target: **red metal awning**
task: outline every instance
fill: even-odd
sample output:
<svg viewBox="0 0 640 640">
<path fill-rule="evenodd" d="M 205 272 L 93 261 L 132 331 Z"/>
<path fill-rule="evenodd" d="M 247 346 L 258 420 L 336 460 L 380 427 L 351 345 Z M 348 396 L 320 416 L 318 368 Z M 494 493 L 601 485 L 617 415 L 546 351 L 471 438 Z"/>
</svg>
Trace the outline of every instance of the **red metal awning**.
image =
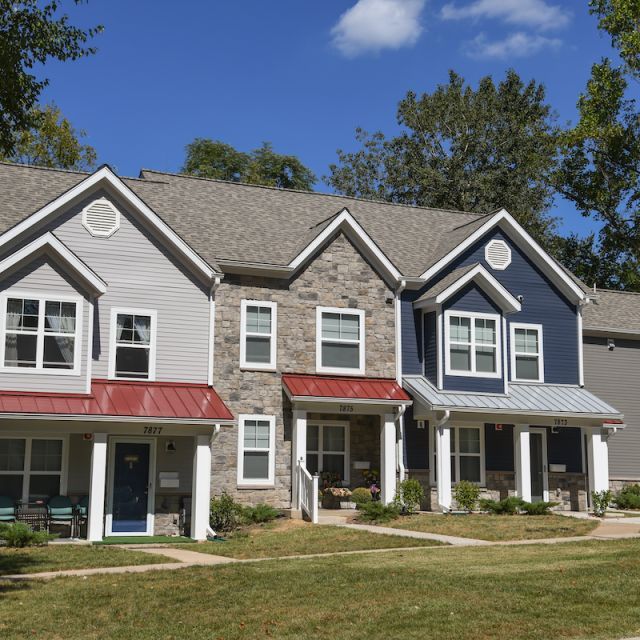
<svg viewBox="0 0 640 640">
<path fill-rule="evenodd" d="M 319 376 L 296 374 L 284 374 L 282 378 L 283 384 L 290 397 L 295 400 L 332 399 L 338 400 L 369 401 L 373 403 L 400 404 L 411 404 L 411 399 L 401 386 L 393 379 L 343 377 Z"/>
<path fill-rule="evenodd" d="M 232 422 L 234 417 L 213 388 L 207 386 L 181 383 L 93 380 L 91 394 L 76 394 L 0 391 L 0 414 L 51 415 L 76 417 L 85 415 L 88 419 L 109 417 L 120 418 L 157 419 L 183 421 Z"/>
</svg>

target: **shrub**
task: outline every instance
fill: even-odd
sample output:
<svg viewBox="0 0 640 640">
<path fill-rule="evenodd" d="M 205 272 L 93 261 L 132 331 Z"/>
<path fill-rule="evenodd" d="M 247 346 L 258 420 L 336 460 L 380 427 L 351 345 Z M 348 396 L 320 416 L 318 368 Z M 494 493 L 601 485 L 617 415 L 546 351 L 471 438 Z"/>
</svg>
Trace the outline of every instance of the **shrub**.
<svg viewBox="0 0 640 640">
<path fill-rule="evenodd" d="M 30 527 L 23 523 L 15 522 L 17 523 L 9 524 L 0 523 L 0 540 L 4 540 L 7 546 L 12 547 L 24 547 L 45 545 L 57 536 L 43 531 L 33 531 Z"/>
<path fill-rule="evenodd" d="M 359 517 L 362 521 L 376 523 L 384 523 L 398 518 L 400 514 L 399 508 L 395 504 L 385 506 L 379 501 L 364 503 L 360 506 L 360 512 Z"/>
<path fill-rule="evenodd" d="M 474 510 L 477 504 L 480 494 L 480 487 L 474 483 L 464 480 L 458 482 L 454 489 L 453 496 L 459 508 L 465 511 L 470 512 Z"/>
<path fill-rule="evenodd" d="M 245 507 L 243 510 L 243 515 L 245 522 L 252 524 L 266 523 L 274 520 L 280 515 L 279 511 L 270 505 L 263 503 L 261 503 L 254 506 Z"/>
<path fill-rule="evenodd" d="M 414 479 L 408 479 L 399 483 L 394 501 L 395 506 L 403 513 L 411 514 L 418 510 L 424 497 L 424 492 L 419 482 Z"/>
<path fill-rule="evenodd" d="M 531 503 L 525 502 L 521 505 L 521 509 L 528 515 L 536 516 L 537 515 L 549 515 L 551 508 L 558 505 L 558 502 L 547 502 L 541 501 L 539 502 Z"/>
<path fill-rule="evenodd" d="M 480 507 L 482 510 L 490 512 L 497 515 L 516 515 L 522 507 L 524 502 L 521 498 L 513 496 L 512 497 L 508 497 L 498 501 L 487 499 L 480 500 Z"/>
<path fill-rule="evenodd" d="M 603 517 L 612 500 L 612 492 L 609 490 L 603 490 L 598 492 L 592 492 L 592 499 L 594 515 L 599 517 Z"/>
<path fill-rule="evenodd" d="M 621 509 L 640 509 L 640 484 L 631 484 L 633 485 L 628 485 L 623 488 L 614 499 L 616 506 Z"/>
<path fill-rule="evenodd" d="M 358 487 L 353 490 L 351 498 L 354 503 L 356 503 L 357 507 L 359 508 L 364 504 L 372 502 L 373 498 L 370 489 L 365 487 Z"/>
<path fill-rule="evenodd" d="M 224 491 L 219 498 L 213 497 L 210 504 L 210 525 L 213 530 L 217 532 L 229 532 L 238 528 L 242 522 L 244 516 L 243 511 L 243 507 L 237 503 Z"/>
</svg>

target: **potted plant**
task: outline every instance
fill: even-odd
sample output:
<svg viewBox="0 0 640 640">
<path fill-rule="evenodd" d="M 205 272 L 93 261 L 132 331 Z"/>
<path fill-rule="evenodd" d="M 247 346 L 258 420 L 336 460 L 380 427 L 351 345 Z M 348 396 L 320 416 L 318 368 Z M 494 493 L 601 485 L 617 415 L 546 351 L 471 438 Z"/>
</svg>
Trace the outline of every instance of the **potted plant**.
<svg viewBox="0 0 640 640">
<path fill-rule="evenodd" d="M 329 509 L 354 508 L 355 505 L 352 506 L 351 497 L 351 492 L 348 488 L 342 487 L 328 487 L 323 490 L 322 497 L 322 508 Z"/>
</svg>

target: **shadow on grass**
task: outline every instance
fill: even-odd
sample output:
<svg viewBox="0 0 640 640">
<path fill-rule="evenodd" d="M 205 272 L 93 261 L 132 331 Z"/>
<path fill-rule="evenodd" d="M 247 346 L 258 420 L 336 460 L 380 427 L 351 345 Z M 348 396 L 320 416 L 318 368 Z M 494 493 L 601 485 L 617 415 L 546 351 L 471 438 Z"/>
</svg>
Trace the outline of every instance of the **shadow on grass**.
<svg viewBox="0 0 640 640">
<path fill-rule="evenodd" d="M 16 574 L 29 573 L 28 569 L 33 567 L 34 565 L 41 564 L 42 560 L 35 557 L 25 549 L 2 547 L 3 553 L 0 553 L 0 582 L 3 576 Z"/>
</svg>

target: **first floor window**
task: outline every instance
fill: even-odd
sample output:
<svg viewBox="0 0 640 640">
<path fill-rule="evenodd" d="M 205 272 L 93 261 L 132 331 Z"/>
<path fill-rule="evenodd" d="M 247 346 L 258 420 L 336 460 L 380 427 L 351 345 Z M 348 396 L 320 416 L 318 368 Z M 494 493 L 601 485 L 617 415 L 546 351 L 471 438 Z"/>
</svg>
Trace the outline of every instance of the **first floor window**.
<svg viewBox="0 0 640 640">
<path fill-rule="evenodd" d="M 451 449 L 451 478 L 453 484 L 462 480 L 480 484 L 484 477 L 484 443 L 482 427 L 450 427 L 451 439 L 450 443 Z M 432 432 L 431 445 L 433 465 L 432 477 L 437 482 L 436 428 L 433 427 Z"/>
<path fill-rule="evenodd" d="M 113 378 L 154 380 L 155 375 L 154 356 L 156 315 L 154 311 L 114 310 L 112 316 L 112 337 L 110 370 Z"/>
<path fill-rule="evenodd" d="M 317 368 L 319 372 L 342 373 L 364 373 L 364 310 L 337 309 L 317 307 Z"/>
<path fill-rule="evenodd" d="M 528 325 L 511 323 L 511 349 L 512 379 L 519 381 L 529 381 L 542 382 L 544 378 L 542 343 L 542 325 Z"/>
<path fill-rule="evenodd" d="M 312 474 L 329 474 L 331 481 L 339 481 L 348 482 L 348 430 L 346 424 L 330 423 L 326 424 L 307 424 L 307 443 L 306 462 L 307 470 Z"/>
<path fill-rule="evenodd" d="M 273 485 L 275 468 L 275 416 L 251 415 L 240 415 L 239 420 L 239 450 L 238 485 Z"/>
<path fill-rule="evenodd" d="M 276 354 L 277 342 L 276 338 L 277 318 L 277 304 L 270 302 L 258 302 L 243 300 L 241 304 L 241 340 L 240 353 L 241 367 L 256 369 L 276 369 Z"/>
<path fill-rule="evenodd" d="M 500 320 L 499 316 L 456 312 L 446 312 L 446 347 L 447 351 L 446 370 L 448 375 L 470 375 L 486 377 L 496 377 L 500 375 L 499 324 Z"/>
<path fill-rule="evenodd" d="M 49 498 L 60 494 L 63 469 L 63 455 L 64 443 L 63 439 L 31 438 L 0 438 L 0 493 L 16 500 L 22 500 L 26 502 L 45 501 Z"/>
<path fill-rule="evenodd" d="M 6 299 L 4 333 L 4 366 L 40 370 L 74 370 L 76 366 L 76 348 L 79 342 L 77 333 L 79 328 L 79 302 L 49 299 L 40 297 L 17 297 L 11 296 Z"/>
</svg>

